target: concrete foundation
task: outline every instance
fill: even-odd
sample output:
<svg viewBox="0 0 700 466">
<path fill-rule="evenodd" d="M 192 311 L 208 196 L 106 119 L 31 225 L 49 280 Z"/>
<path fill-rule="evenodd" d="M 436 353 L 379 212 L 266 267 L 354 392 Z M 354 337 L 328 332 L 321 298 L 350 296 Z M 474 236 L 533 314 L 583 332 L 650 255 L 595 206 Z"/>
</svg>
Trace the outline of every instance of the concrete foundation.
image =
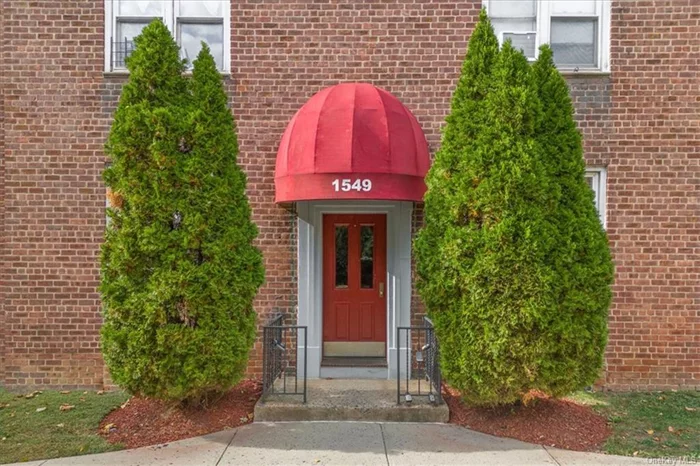
<svg viewBox="0 0 700 466">
<path fill-rule="evenodd" d="M 312 379 L 307 382 L 308 392 L 306 405 L 300 396 L 289 396 L 272 394 L 259 401 L 255 408 L 255 422 L 288 421 L 363 421 L 386 422 L 447 422 L 449 418 L 449 410 L 445 404 L 435 405 L 430 403 L 426 397 L 413 397 L 413 402 L 397 404 L 397 390 L 396 381 L 391 380 L 329 379 Z M 425 391 L 428 385 L 424 383 L 421 388 Z M 418 387 L 410 387 L 413 392 Z"/>
</svg>

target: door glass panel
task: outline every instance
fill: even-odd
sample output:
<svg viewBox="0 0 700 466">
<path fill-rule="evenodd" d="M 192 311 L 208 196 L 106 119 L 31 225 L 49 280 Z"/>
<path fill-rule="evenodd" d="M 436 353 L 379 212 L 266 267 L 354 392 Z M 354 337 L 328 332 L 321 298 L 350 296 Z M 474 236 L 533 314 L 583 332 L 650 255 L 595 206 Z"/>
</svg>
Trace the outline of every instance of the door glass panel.
<svg viewBox="0 0 700 466">
<path fill-rule="evenodd" d="M 335 227 L 335 288 L 347 288 L 348 284 L 348 226 L 343 226 L 339 225 Z"/>
<path fill-rule="evenodd" d="M 360 240 L 361 242 L 360 247 L 361 255 L 360 259 L 361 265 L 360 269 L 361 277 L 361 288 L 369 289 L 373 288 L 373 269 L 374 265 L 373 261 L 374 257 L 374 227 L 370 225 L 363 225 L 361 228 Z"/>
</svg>

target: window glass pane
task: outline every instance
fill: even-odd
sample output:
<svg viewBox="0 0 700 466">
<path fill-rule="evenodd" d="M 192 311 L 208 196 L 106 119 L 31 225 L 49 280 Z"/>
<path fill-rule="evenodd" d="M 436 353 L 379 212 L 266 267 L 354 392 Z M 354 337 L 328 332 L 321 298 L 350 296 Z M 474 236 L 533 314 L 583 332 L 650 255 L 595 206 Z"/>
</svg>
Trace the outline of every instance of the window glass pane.
<svg viewBox="0 0 700 466">
<path fill-rule="evenodd" d="M 118 0 L 119 6 L 119 16 L 146 16 L 159 17 L 163 16 L 164 4 L 163 0 L 158 1 L 126 0 Z"/>
<path fill-rule="evenodd" d="M 117 40 L 122 43 L 126 40 L 127 41 L 133 41 L 134 38 L 141 34 L 142 30 L 150 23 L 148 21 L 140 22 L 132 22 L 118 21 L 117 26 Z"/>
<path fill-rule="evenodd" d="M 361 227 L 360 241 L 361 241 L 360 247 L 361 255 L 360 259 L 361 271 L 361 288 L 369 289 L 373 288 L 374 244 L 374 227 L 372 226 L 366 225 Z"/>
<path fill-rule="evenodd" d="M 596 66 L 597 62 L 596 32 L 597 19 L 552 18 L 551 27 L 551 47 L 553 51 L 554 60 L 557 65 L 572 66 Z"/>
<path fill-rule="evenodd" d="M 585 179 L 591 189 L 594 189 L 594 182 L 593 175 L 586 175 Z"/>
<path fill-rule="evenodd" d="M 588 15 L 593 16 L 596 12 L 596 0 L 554 0 L 552 3 L 551 10 L 554 15 L 560 14 L 571 15 Z"/>
<path fill-rule="evenodd" d="M 536 7 L 535 0 L 490 0 L 488 7 L 488 12 L 490 17 L 504 17 L 511 18 L 534 17 L 536 16 Z"/>
<path fill-rule="evenodd" d="M 203 41 L 209 45 L 212 54 L 219 69 L 223 69 L 224 56 L 223 51 L 223 23 L 196 23 L 184 22 L 179 24 L 179 40 L 183 58 L 187 58 L 191 64 L 195 60 L 201 48 L 201 42 Z"/>
<path fill-rule="evenodd" d="M 348 226 L 335 226 L 335 288 L 348 286 Z"/>
<path fill-rule="evenodd" d="M 503 37 L 503 41 L 511 40 L 513 47 L 522 50 L 525 55 L 528 58 L 534 59 L 536 50 L 536 34 L 534 33 L 519 34 L 509 33 L 504 33 Z"/>
<path fill-rule="evenodd" d="M 585 177 L 586 181 L 592 190 L 594 194 L 594 203 L 596 208 L 600 213 L 599 198 L 599 175 L 594 172 L 588 172 Z"/>
<path fill-rule="evenodd" d="M 125 60 L 134 51 L 134 38 L 141 34 L 142 30 L 150 23 L 147 21 L 138 22 L 128 21 L 118 21 L 116 39 L 112 49 L 112 67 L 122 69 L 126 67 Z"/>
<path fill-rule="evenodd" d="M 491 21 L 495 32 L 500 41 L 502 38 L 502 33 L 513 32 L 531 32 L 536 31 L 536 23 L 534 19 L 496 19 Z"/>
<path fill-rule="evenodd" d="M 179 12 L 181 17 L 223 17 L 223 2 L 219 0 L 179 0 L 180 8 Z"/>
<path fill-rule="evenodd" d="M 585 177 L 586 181 L 593 191 L 594 197 L 594 205 L 598 212 L 601 223 L 605 228 L 605 212 L 606 208 L 604 198 L 605 200 L 605 169 L 599 169 L 595 170 L 591 169 L 586 171 Z"/>
</svg>

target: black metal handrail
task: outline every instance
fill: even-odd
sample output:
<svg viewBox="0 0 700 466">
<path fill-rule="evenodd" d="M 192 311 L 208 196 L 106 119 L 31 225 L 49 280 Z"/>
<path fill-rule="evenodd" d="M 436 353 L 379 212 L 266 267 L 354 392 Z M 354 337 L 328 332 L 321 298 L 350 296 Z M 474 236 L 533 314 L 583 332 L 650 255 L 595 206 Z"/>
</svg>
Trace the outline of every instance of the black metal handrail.
<svg viewBox="0 0 700 466">
<path fill-rule="evenodd" d="M 111 66 L 111 70 L 120 69 L 126 69 L 126 58 L 134 51 L 135 47 L 134 41 L 126 38 L 122 41 L 116 41 L 112 40 Z"/>
<path fill-rule="evenodd" d="M 279 315 L 271 320 L 268 325 L 263 326 L 263 391 L 262 395 L 263 401 L 269 394 L 284 395 L 298 395 L 303 397 L 303 403 L 307 402 L 307 326 L 284 325 L 285 315 Z M 299 333 L 303 334 L 303 345 L 300 345 Z M 299 354 L 300 349 L 303 364 L 300 368 Z"/>
<path fill-rule="evenodd" d="M 439 364 L 439 348 L 432 321 L 424 316 L 422 326 L 397 327 L 397 339 L 398 343 L 397 362 L 397 403 L 401 405 L 402 399 L 409 404 L 415 397 L 427 397 L 431 403 L 442 404 L 441 387 L 441 376 Z"/>
</svg>

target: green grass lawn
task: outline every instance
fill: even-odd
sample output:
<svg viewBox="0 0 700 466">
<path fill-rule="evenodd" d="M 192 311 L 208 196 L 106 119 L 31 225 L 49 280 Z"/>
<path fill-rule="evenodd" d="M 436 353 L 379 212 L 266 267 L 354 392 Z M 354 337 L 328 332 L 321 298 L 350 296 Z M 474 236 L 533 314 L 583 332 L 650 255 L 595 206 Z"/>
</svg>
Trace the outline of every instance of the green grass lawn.
<svg viewBox="0 0 700 466">
<path fill-rule="evenodd" d="M 610 392 L 580 393 L 568 398 L 592 406 L 595 410 L 609 419 L 613 431 L 611 436 L 604 445 L 605 452 L 612 454 L 645 457 L 685 457 L 700 462 L 700 391 L 669 391 L 665 392 L 615 393 Z"/>
<path fill-rule="evenodd" d="M 68 393 L 45 390 L 29 399 L 0 389 L 0 464 L 102 452 L 121 449 L 117 446 L 111 445 L 96 433 L 101 419 L 113 409 L 126 401 L 128 396 L 121 392 L 109 392 L 99 395 L 94 391 L 72 391 Z M 61 412 L 61 405 L 75 407 Z"/>
</svg>

